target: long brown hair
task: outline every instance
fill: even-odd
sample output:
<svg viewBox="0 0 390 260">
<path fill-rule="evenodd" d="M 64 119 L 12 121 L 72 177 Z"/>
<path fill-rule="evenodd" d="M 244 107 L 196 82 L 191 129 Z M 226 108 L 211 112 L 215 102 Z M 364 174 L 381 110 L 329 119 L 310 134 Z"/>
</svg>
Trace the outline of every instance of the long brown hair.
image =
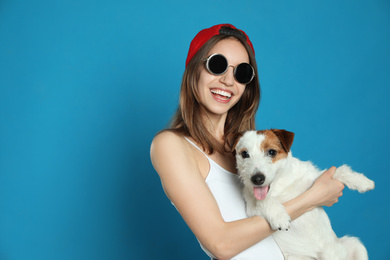
<svg viewBox="0 0 390 260">
<path fill-rule="evenodd" d="M 175 114 L 171 122 L 170 130 L 192 138 L 207 152 L 211 155 L 215 150 L 221 153 L 231 152 L 232 146 L 230 139 L 235 133 L 255 129 L 255 114 L 258 108 L 260 101 L 260 86 L 258 77 L 257 66 L 253 51 L 244 38 L 227 35 L 220 34 L 212 37 L 207 43 L 205 43 L 193 57 L 186 67 L 182 80 L 179 101 L 179 105 Z M 197 84 L 200 76 L 200 68 L 204 58 L 216 43 L 224 39 L 232 37 L 240 41 L 246 49 L 249 57 L 250 63 L 254 69 L 256 74 L 252 81 L 247 85 L 241 98 L 228 112 L 225 124 L 224 137 L 224 144 L 222 145 L 214 138 L 204 125 L 202 116 L 205 108 L 199 102 L 199 96 L 197 88 Z"/>
</svg>

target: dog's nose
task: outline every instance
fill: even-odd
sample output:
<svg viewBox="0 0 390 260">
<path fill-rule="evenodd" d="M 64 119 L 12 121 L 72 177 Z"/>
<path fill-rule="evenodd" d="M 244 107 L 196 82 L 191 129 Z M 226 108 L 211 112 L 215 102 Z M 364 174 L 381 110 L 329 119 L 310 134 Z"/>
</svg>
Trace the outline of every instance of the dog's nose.
<svg viewBox="0 0 390 260">
<path fill-rule="evenodd" d="M 255 185 L 261 185 L 263 184 L 265 180 L 265 176 L 263 174 L 259 173 L 254 175 L 251 178 L 252 183 Z"/>
</svg>

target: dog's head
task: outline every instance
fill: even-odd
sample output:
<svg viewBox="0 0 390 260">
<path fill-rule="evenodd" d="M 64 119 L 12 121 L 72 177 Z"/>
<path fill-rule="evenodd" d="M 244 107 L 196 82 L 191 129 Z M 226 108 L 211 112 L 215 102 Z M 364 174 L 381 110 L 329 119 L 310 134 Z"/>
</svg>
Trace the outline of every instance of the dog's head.
<svg viewBox="0 0 390 260">
<path fill-rule="evenodd" d="M 278 171 L 284 164 L 289 153 L 294 139 L 294 133 L 285 130 L 273 129 L 272 130 L 248 131 L 238 136 L 235 146 L 235 153 L 238 173 L 246 189 L 252 189 L 257 200 L 264 199 L 269 191 L 270 185 L 275 178 Z"/>
</svg>

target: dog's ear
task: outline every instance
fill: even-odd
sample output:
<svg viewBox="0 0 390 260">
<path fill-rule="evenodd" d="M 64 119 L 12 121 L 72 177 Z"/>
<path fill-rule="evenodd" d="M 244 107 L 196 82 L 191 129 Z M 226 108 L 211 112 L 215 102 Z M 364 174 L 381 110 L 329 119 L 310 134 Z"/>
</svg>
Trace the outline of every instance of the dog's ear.
<svg viewBox="0 0 390 260">
<path fill-rule="evenodd" d="M 281 129 L 272 129 L 272 132 L 276 134 L 276 135 L 279 139 L 284 149 L 287 153 L 290 151 L 294 138 L 294 133 Z"/>
<path fill-rule="evenodd" d="M 235 153 L 235 148 L 240 138 L 243 136 L 244 132 L 238 132 L 240 133 L 235 133 L 229 136 L 229 139 L 228 137 L 227 143 L 230 149 L 230 153 L 231 151 L 234 155 Z"/>
</svg>

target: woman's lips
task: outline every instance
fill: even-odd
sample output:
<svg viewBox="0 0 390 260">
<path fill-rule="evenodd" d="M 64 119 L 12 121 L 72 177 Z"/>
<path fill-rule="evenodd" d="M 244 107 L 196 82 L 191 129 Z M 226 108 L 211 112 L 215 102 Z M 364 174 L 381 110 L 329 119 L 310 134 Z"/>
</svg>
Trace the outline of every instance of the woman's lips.
<svg viewBox="0 0 390 260">
<path fill-rule="evenodd" d="M 211 89 L 212 96 L 219 102 L 224 103 L 228 103 L 233 95 L 231 92 L 226 91 L 219 89 Z"/>
</svg>

